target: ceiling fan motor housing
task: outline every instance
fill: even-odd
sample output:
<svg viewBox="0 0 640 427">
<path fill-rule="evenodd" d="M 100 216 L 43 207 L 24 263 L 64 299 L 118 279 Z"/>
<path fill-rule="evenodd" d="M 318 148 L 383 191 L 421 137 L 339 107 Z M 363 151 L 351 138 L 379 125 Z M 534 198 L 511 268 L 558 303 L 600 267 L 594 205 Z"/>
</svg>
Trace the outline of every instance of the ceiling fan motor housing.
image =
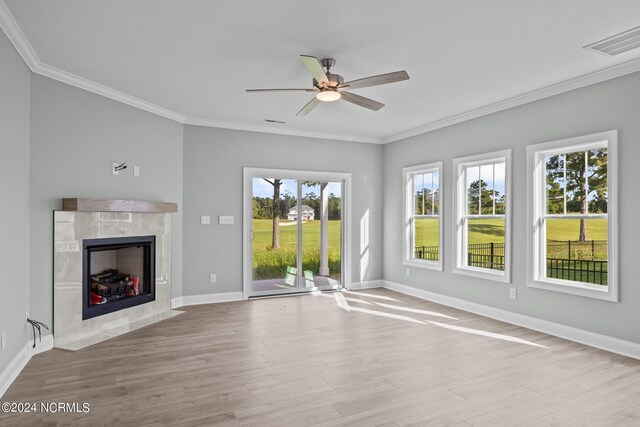
<svg viewBox="0 0 640 427">
<path fill-rule="evenodd" d="M 334 74 L 327 72 L 326 75 L 329 81 L 328 83 L 320 83 L 315 79 L 313 79 L 313 85 L 319 89 L 334 89 L 338 86 L 344 82 L 344 78 L 340 75 Z"/>
</svg>

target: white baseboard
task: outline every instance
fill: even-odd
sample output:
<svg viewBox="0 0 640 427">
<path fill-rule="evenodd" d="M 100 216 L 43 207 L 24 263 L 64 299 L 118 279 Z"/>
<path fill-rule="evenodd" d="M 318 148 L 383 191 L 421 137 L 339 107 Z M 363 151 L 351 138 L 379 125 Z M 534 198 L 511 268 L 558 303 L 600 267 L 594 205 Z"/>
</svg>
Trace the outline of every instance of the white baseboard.
<svg viewBox="0 0 640 427">
<path fill-rule="evenodd" d="M 16 355 L 9 364 L 0 374 L 0 399 L 30 360 L 32 356 L 53 349 L 53 335 L 46 335 L 42 337 L 42 343 L 38 340 L 36 344 L 36 348 L 33 348 L 33 340 L 30 340 Z"/>
<path fill-rule="evenodd" d="M 640 359 L 640 344 L 615 338 L 532 317 L 448 296 L 389 281 L 383 279 L 383 287 L 392 290 L 405 294 L 480 315 L 541 332 L 625 356 Z"/>
<path fill-rule="evenodd" d="M 224 293 L 218 293 L 195 295 L 189 295 L 173 298 L 171 301 L 171 305 L 172 309 L 178 308 L 184 306 L 198 305 L 216 303 L 239 301 L 243 300 L 243 292 L 226 292 Z"/>
<path fill-rule="evenodd" d="M 0 374 L 0 396 L 1 398 L 22 370 L 28 363 L 32 356 L 30 347 L 26 344 L 16 355 L 5 369 Z"/>
<path fill-rule="evenodd" d="M 52 334 L 42 336 L 42 340 L 36 338 L 36 345 L 34 349 L 33 344 L 33 340 L 29 340 L 27 345 L 33 355 L 34 355 L 50 350 L 54 347 L 54 338 Z"/>
<path fill-rule="evenodd" d="M 383 280 L 374 280 L 370 281 L 367 281 L 351 283 L 348 287 L 349 290 L 370 289 L 373 288 L 379 288 L 383 287 Z"/>
</svg>

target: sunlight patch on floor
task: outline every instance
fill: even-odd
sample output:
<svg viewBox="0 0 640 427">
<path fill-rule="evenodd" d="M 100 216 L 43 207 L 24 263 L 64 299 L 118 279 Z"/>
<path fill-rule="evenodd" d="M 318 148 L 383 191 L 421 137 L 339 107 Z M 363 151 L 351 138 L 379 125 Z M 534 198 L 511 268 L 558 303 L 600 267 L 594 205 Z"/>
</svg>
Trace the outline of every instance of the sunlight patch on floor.
<svg viewBox="0 0 640 427">
<path fill-rule="evenodd" d="M 360 292 L 346 290 L 342 293 L 357 295 L 358 296 L 362 296 L 386 300 L 388 301 L 399 302 L 398 300 L 390 297 L 379 295 L 371 294 Z"/>
<path fill-rule="evenodd" d="M 344 296 L 340 293 L 334 293 L 333 295 L 336 302 L 337 306 L 347 311 L 351 311 L 349 305 Z"/>
<path fill-rule="evenodd" d="M 375 304 L 383 307 L 401 311 L 412 312 L 412 313 L 421 314 L 437 317 L 440 317 L 453 320 L 458 320 L 457 318 L 444 314 L 436 312 L 400 306 L 382 303 L 376 303 Z"/>
<path fill-rule="evenodd" d="M 389 299 L 398 302 L 392 298 L 376 295 L 350 291 L 344 291 L 333 294 L 337 306 L 346 311 L 351 312 L 357 312 L 425 325 L 431 325 L 454 331 L 486 337 L 521 344 L 542 348 L 548 348 L 548 347 L 526 340 L 513 336 L 453 325 L 428 320 L 422 321 L 409 316 L 402 315 L 364 308 L 350 306 L 349 301 L 373 305 L 369 302 L 363 301 L 359 299 L 345 297 L 344 294 L 351 294 L 366 297 Z M 453 320 L 458 320 L 455 318 L 441 313 L 378 302 L 374 302 L 375 305 L 393 310 L 408 312 L 419 314 L 446 318 Z"/>
<path fill-rule="evenodd" d="M 488 337 L 512 342 L 543 348 L 548 348 L 548 347 L 529 341 L 519 338 L 507 335 L 489 332 L 475 329 L 452 325 L 440 323 L 439 322 L 427 321 L 427 323 L 447 329 L 453 330 L 466 333 Z"/>
</svg>

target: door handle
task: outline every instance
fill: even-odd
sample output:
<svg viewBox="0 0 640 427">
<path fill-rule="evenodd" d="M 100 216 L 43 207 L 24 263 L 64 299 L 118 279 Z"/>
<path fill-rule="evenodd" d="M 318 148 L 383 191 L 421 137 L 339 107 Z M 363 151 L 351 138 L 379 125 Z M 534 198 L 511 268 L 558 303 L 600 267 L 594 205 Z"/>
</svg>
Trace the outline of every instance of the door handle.
<svg viewBox="0 0 640 427">
<path fill-rule="evenodd" d="M 248 230 L 250 231 L 250 241 L 253 241 L 255 236 L 255 234 L 253 230 L 252 229 Z"/>
</svg>

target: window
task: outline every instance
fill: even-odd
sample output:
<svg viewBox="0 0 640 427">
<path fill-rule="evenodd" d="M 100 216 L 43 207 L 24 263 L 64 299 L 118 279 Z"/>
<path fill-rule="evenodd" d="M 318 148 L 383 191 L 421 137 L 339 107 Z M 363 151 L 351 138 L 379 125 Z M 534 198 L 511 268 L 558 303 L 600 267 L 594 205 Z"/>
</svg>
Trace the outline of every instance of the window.
<svg viewBox="0 0 640 427">
<path fill-rule="evenodd" d="M 610 131 L 596 134 L 539 144 L 527 147 L 529 187 L 528 197 L 530 201 L 528 223 L 530 224 L 528 278 L 529 286 L 613 301 L 617 301 L 616 234 L 616 166 L 617 131 Z"/>
<path fill-rule="evenodd" d="M 427 164 L 403 169 L 405 207 L 404 212 L 404 229 L 405 237 L 403 247 L 403 264 L 419 267 L 434 269 L 442 271 L 442 232 L 441 209 L 442 162 Z"/>
<path fill-rule="evenodd" d="M 453 163 L 454 169 L 455 193 L 454 198 L 455 209 L 454 238 L 454 272 L 509 283 L 510 280 L 510 176 L 511 149 L 497 152 L 455 159 Z"/>
</svg>

